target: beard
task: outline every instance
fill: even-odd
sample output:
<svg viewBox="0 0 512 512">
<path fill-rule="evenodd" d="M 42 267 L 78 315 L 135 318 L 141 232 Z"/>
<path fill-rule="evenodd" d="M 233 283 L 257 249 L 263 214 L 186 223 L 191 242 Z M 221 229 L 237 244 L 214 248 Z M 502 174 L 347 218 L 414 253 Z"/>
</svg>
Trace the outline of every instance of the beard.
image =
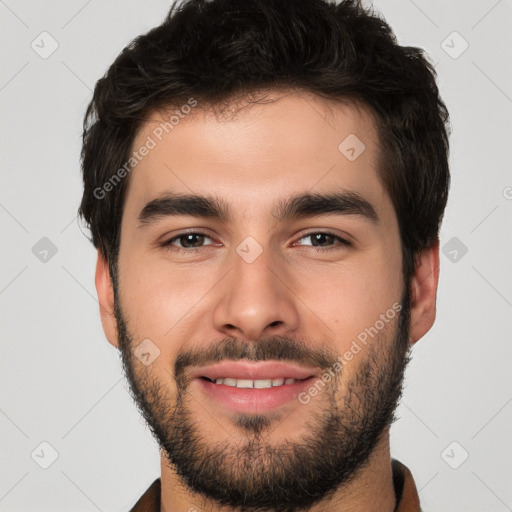
<svg viewBox="0 0 512 512">
<path fill-rule="evenodd" d="M 140 363 L 133 354 L 134 340 L 121 309 L 117 287 L 114 281 L 115 309 L 121 359 L 133 398 L 171 466 L 188 489 L 216 505 L 243 512 L 294 512 L 305 511 L 322 501 L 327 501 L 334 493 L 350 483 L 359 471 L 367 465 L 386 428 L 397 419 L 394 414 L 401 396 L 405 370 L 409 361 L 410 298 L 407 286 L 396 319 L 372 338 L 363 352 L 353 358 L 362 358 L 348 382 L 343 367 L 321 392 L 321 396 L 308 405 L 304 405 L 305 430 L 296 442 L 271 443 L 263 436 L 279 428 L 275 413 L 253 415 L 233 414 L 234 425 L 244 436 L 216 442 L 208 439 L 191 410 L 193 402 L 186 373 L 187 368 L 225 360 L 276 360 L 316 366 L 325 370 L 333 367 L 337 360 L 335 354 L 324 348 L 314 348 L 282 335 L 251 342 L 227 338 L 200 351 L 180 350 L 174 365 L 175 397 L 149 366 L 139 371 Z M 340 388 L 343 381 L 346 392 L 341 397 Z"/>
</svg>

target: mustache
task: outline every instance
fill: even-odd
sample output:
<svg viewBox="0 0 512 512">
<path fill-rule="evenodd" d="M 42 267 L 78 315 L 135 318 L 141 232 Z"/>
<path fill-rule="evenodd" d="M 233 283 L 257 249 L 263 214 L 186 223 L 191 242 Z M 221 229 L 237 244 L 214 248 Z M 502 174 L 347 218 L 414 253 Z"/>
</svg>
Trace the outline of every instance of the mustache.
<svg viewBox="0 0 512 512">
<path fill-rule="evenodd" d="M 204 366 L 226 360 L 236 361 L 244 359 L 255 361 L 277 360 L 307 366 L 314 366 L 326 371 L 337 362 L 337 353 L 324 347 L 313 348 L 302 340 L 281 336 L 271 336 L 255 341 L 240 340 L 230 337 L 222 339 L 203 349 L 187 349 L 179 352 L 175 361 L 174 376 L 178 382 L 185 382 L 186 369 L 192 366 Z"/>
</svg>

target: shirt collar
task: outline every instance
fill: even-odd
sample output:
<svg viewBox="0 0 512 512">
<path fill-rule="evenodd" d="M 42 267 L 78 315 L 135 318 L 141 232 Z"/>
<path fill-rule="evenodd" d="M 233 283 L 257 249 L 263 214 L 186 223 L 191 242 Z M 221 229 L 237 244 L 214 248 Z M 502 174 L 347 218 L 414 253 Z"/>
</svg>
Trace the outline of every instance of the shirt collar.
<svg viewBox="0 0 512 512">
<path fill-rule="evenodd" d="M 422 512 L 420 506 L 419 497 L 412 474 L 406 466 L 396 459 L 391 459 L 393 478 L 393 483 L 395 491 L 396 501 L 396 506 L 393 512 Z"/>
</svg>

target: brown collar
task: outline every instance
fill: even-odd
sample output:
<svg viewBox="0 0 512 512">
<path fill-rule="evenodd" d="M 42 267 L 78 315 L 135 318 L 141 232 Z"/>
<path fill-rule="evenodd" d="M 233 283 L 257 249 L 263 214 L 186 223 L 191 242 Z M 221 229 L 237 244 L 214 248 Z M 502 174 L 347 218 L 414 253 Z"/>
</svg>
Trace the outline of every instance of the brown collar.
<svg viewBox="0 0 512 512">
<path fill-rule="evenodd" d="M 407 467 L 396 459 L 391 459 L 393 476 L 393 482 L 396 498 L 396 506 L 393 512 L 422 512 L 420 506 L 419 497 L 412 474 Z"/>
<path fill-rule="evenodd" d="M 419 497 L 414 480 L 410 471 L 406 466 L 395 459 L 391 459 L 393 478 L 393 483 L 397 502 L 394 512 L 422 512 L 420 506 Z M 161 479 L 157 478 L 149 487 L 129 512 L 160 512 L 161 486 Z"/>
</svg>

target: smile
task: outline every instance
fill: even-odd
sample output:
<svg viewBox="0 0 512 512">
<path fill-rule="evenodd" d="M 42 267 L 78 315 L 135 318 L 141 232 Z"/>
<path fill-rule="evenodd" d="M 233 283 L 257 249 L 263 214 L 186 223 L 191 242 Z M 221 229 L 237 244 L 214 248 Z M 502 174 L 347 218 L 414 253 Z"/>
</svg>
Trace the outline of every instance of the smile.
<svg viewBox="0 0 512 512">
<path fill-rule="evenodd" d="M 264 379 L 251 380 L 249 379 L 237 379 L 228 377 L 212 380 L 207 377 L 202 377 L 202 378 L 219 385 L 220 384 L 231 387 L 243 388 L 266 389 L 274 387 L 277 387 L 294 384 L 298 380 L 305 380 L 303 379 L 288 378 Z"/>
</svg>

